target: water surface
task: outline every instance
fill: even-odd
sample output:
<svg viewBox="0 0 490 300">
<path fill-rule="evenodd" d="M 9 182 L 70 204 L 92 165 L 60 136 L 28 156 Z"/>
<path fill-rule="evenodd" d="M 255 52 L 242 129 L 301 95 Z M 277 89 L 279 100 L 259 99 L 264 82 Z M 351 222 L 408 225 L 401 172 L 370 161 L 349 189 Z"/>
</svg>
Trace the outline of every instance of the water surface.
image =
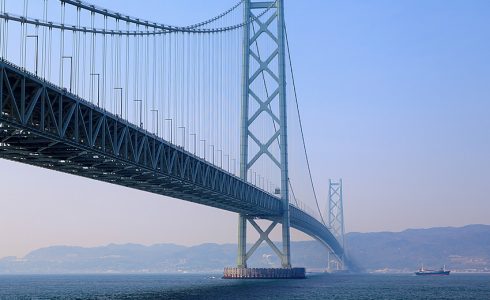
<svg viewBox="0 0 490 300">
<path fill-rule="evenodd" d="M 220 278 L 220 274 L 180 274 L 172 275 L 163 275 L 0 275 L 0 299 L 194 299 L 490 299 L 490 275 L 475 275 L 459 274 L 437 277 L 423 277 L 411 275 L 349 275 L 309 274 L 308 278 L 303 280 L 225 280 Z"/>
</svg>

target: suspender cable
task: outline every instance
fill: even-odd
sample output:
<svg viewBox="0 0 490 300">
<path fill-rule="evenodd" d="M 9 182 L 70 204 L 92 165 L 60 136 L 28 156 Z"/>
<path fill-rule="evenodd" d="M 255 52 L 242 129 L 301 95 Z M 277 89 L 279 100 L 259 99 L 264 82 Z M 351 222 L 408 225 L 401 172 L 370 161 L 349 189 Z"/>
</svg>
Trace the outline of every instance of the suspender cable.
<svg viewBox="0 0 490 300">
<path fill-rule="evenodd" d="M 107 35 L 104 33 L 102 35 L 103 40 L 102 59 L 102 85 L 101 83 L 102 90 L 101 94 L 102 106 L 105 109 L 107 109 L 105 102 L 106 100 L 106 71 L 106 62 L 107 42 Z M 104 16 L 104 31 L 105 33 L 107 29 L 107 16 Z"/>
</svg>

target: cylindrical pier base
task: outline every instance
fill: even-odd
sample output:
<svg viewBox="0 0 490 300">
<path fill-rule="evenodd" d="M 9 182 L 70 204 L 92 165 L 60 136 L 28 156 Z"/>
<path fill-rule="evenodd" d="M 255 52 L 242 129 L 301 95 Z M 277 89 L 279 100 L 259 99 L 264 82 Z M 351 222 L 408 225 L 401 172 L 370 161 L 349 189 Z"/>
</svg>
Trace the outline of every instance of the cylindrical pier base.
<svg viewBox="0 0 490 300">
<path fill-rule="evenodd" d="M 224 269 L 224 279 L 305 279 L 305 268 L 246 268 L 228 267 Z"/>
</svg>

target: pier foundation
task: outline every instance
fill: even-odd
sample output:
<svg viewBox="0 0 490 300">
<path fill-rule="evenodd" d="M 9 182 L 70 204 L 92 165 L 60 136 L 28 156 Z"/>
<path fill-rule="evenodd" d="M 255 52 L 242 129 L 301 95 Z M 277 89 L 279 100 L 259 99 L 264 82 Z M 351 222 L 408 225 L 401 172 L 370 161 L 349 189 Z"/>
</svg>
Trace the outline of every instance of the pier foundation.
<svg viewBox="0 0 490 300">
<path fill-rule="evenodd" d="M 305 268 L 248 268 L 228 267 L 224 269 L 224 279 L 305 279 Z"/>
</svg>

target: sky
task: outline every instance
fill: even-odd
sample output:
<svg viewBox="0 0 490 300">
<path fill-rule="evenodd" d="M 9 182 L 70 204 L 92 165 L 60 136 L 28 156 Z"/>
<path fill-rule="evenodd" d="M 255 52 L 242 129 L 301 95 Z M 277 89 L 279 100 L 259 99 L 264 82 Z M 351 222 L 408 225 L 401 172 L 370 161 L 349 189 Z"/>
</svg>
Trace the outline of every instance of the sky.
<svg viewBox="0 0 490 300">
<path fill-rule="evenodd" d="M 422 0 L 403 1 L 285 0 L 287 27 L 305 133 L 315 182 L 321 201 L 326 202 L 329 178 L 342 178 L 344 185 L 344 212 L 346 232 L 392 231 L 440 226 L 460 226 L 477 223 L 490 224 L 490 22 L 490 1 Z M 0 159 L 0 256 L 22 256 L 36 248 L 54 245 L 96 246 L 112 243 L 172 243 L 191 245 L 209 242 L 222 243 L 235 243 L 237 234 L 237 214 L 187 202 L 12 162 Z M 169 24 L 185 25 L 209 18 L 233 5 L 231 0 L 131 1 L 99 0 L 97 5 L 132 15 Z M 303 235 L 293 231 L 293 239 L 306 239 Z"/>
</svg>

